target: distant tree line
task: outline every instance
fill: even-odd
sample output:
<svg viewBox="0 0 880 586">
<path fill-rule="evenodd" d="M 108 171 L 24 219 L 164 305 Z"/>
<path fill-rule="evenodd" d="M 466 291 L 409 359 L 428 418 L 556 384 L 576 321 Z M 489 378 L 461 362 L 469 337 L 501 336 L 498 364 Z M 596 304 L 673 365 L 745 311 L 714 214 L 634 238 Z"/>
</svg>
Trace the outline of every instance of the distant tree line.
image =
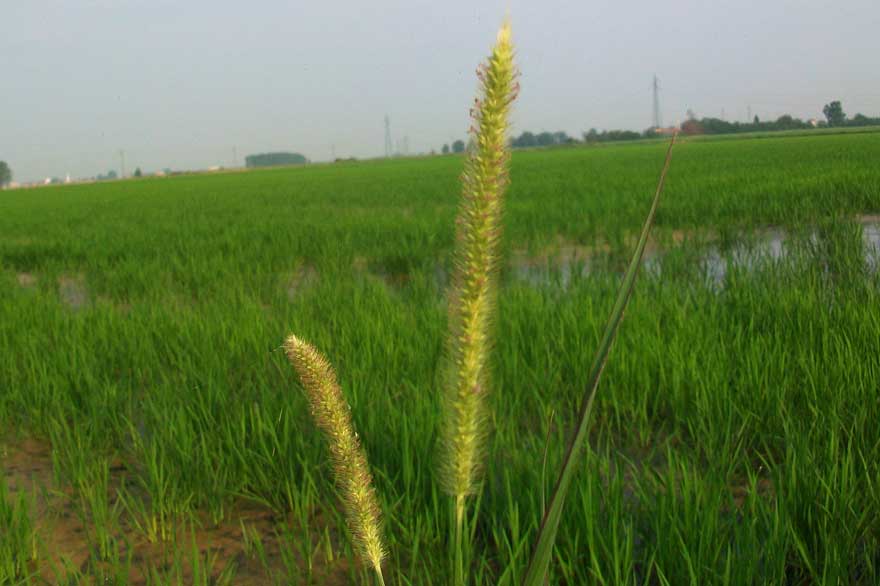
<svg viewBox="0 0 880 586">
<path fill-rule="evenodd" d="M 636 140 L 657 135 L 651 129 L 647 130 L 642 133 L 628 130 L 607 130 L 600 132 L 596 128 L 592 128 L 583 134 L 583 142 L 590 144 L 591 143 L 613 142 L 620 141 Z"/>
<path fill-rule="evenodd" d="M 246 167 L 250 168 L 286 165 L 298 165 L 308 163 L 306 157 L 299 153 L 277 152 L 272 153 L 265 153 L 249 155 L 245 158 Z"/>
<path fill-rule="evenodd" d="M 844 121 L 844 126 L 851 127 L 880 126 L 880 117 L 872 117 L 866 116 L 858 112 L 853 118 Z"/>
<path fill-rule="evenodd" d="M 528 131 L 525 131 L 517 137 L 511 139 L 510 144 L 512 148 L 521 148 L 553 146 L 578 143 L 578 141 L 561 131 L 553 132 L 544 131 L 536 134 Z M 450 145 L 445 143 L 441 149 L 441 154 L 458 153 L 463 153 L 466 148 L 465 142 L 461 140 L 457 140 Z"/>
<path fill-rule="evenodd" d="M 656 136 L 651 128 L 642 133 L 626 130 L 608 130 L 600 132 L 593 128 L 583 134 L 583 141 L 570 136 L 565 131 L 557 131 L 553 132 L 545 131 L 534 133 L 530 131 L 525 131 L 510 140 L 510 147 L 515 148 L 522 148 L 545 147 L 576 144 L 583 142 L 590 143 L 606 142 L 638 139 Z M 449 144 L 444 144 L 440 151 L 444 154 L 465 152 L 465 142 L 458 140 L 453 143 L 451 149 Z"/>
<path fill-rule="evenodd" d="M 8 164 L 4 161 L 0 161 L 0 188 L 4 187 L 12 182 L 13 175 L 11 170 Z"/>
<path fill-rule="evenodd" d="M 824 120 L 811 120 L 805 121 L 786 114 L 771 121 L 761 121 L 757 115 L 750 122 L 727 121 L 719 118 L 707 117 L 698 119 L 692 111 L 688 110 L 688 119 L 679 126 L 683 134 L 729 134 L 749 132 L 764 132 L 836 127 L 880 126 L 880 117 L 869 117 L 859 113 L 849 119 L 844 112 L 840 101 L 832 101 L 823 108 Z M 593 128 L 582 134 L 582 140 L 572 138 L 562 131 L 533 133 L 526 131 L 511 139 L 510 144 L 512 148 L 544 147 L 582 143 L 589 144 L 626 141 L 654 138 L 663 133 L 664 129 L 649 128 L 641 132 L 629 130 L 599 130 Z M 444 144 L 441 150 L 442 154 L 459 153 L 465 150 L 465 143 L 459 140 L 452 143 L 452 149 L 448 144 Z"/>
<path fill-rule="evenodd" d="M 527 131 L 512 139 L 510 144 L 512 148 L 524 148 L 553 146 L 577 144 L 582 142 L 587 144 L 618 141 L 634 140 L 656 135 L 650 129 L 642 133 L 628 130 L 605 130 L 600 132 L 596 128 L 592 128 L 582 134 L 582 141 L 570 136 L 564 131 L 534 133 Z"/>
<path fill-rule="evenodd" d="M 784 131 L 789 130 L 809 129 L 819 126 L 809 122 L 785 114 L 773 121 L 762 121 L 756 116 L 752 122 L 727 121 L 719 118 L 709 117 L 699 119 L 690 118 L 681 124 L 682 133 L 687 135 L 708 134 L 729 134 L 751 132 Z"/>
<path fill-rule="evenodd" d="M 525 131 L 518 136 L 512 139 L 510 143 L 512 148 L 520 148 L 541 147 L 563 145 L 576 143 L 577 141 L 562 131 L 551 132 L 545 131 L 536 134 L 529 131 Z"/>
<path fill-rule="evenodd" d="M 860 113 L 849 119 L 843 109 L 840 101 L 833 101 L 823 107 L 824 120 L 805 121 L 787 114 L 780 116 L 775 120 L 769 121 L 761 121 L 757 115 L 749 122 L 731 122 L 711 117 L 698 119 L 691 111 L 687 120 L 681 124 L 681 129 L 684 134 L 730 134 L 746 132 L 761 132 L 795 130 L 816 128 L 880 126 L 880 117 L 869 117 Z"/>
</svg>

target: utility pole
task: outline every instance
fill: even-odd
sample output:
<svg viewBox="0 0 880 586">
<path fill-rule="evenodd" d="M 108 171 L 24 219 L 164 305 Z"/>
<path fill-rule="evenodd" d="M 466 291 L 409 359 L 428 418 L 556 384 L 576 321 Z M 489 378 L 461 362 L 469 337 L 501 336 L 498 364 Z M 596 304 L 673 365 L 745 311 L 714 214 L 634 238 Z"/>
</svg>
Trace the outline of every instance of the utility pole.
<svg viewBox="0 0 880 586">
<path fill-rule="evenodd" d="M 390 117 L 386 114 L 384 119 L 385 125 L 385 157 L 390 158 L 393 154 L 393 147 L 392 143 L 390 121 Z"/>
<path fill-rule="evenodd" d="M 331 162 L 335 161 L 336 159 L 336 157 L 335 144 L 332 144 L 331 147 Z"/>
<path fill-rule="evenodd" d="M 751 107 L 749 104 L 747 107 L 747 123 L 751 123 L 753 120 L 752 116 Z"/>
<path fill-rule="evenodd" d="M 236 145 L 232 147 L 233 161 L 233 167 L 236 168 L 238 167 L 237 149 Z"/>
<path fill-rule="evenodd" d="M 122 149 L 120 149 L 119 152 L 121 163 L 121 170 L 120 179 L 121 179 L 125 177 L 125 151 Z"/>
<path fill-rule="evenodd" d="M 659 85 L 659 81 L 656 75 L 654 75 L 653 80 L 653 128 L 660 128 L 662 123 L 661 120 L 660 110 L 659 93 L 660 88 Z"/>
</svg>

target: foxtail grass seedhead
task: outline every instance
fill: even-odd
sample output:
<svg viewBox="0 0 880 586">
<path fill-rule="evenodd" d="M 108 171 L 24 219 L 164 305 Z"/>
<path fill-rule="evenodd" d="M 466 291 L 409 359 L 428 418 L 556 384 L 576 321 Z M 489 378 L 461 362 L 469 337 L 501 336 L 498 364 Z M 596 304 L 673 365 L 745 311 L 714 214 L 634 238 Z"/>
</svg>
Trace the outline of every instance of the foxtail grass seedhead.
<svg viewBox="0 0 880 586">
<path fill-rule="evenodd" d="M 368 466 L 365 452 L 361 446 L 351 418 L 350 408 L 342 393 L 331 365 L 313 346 L 292 335 L 284 342 L 287 356 L 300 377 L 305 390 L 311 413 L 317 425 L 327 438 L 335 477 L 345 505 L 348 525 L 356 550 L 381 576 L 381 563 L 385 555 L 380 528 L 380 509 Z"/>
<path fill-rule="evenodd" d="M 450 363 L 446 382 L 446 419 L 443 432 L 442 477 L 445 489 L 460 501 L 476 490 L 481 464 L 482 448 L 486 431 L 484 396 L 489 388 L 489 356 L 492 324 L 494 315 L 501 221 L 502 199 L 508 183 L 509 150 L 508 146 L 509 112 L 518 90 L 509 23 L 505 23 L 498 34 L 496 42 L 488 61 L 476 71 L 481 84 L 481 97 L 476 100 L 472 109 L 471 145 L 467 155 L 462 181 L 463 190 L 456 225 L 455 263 L 449 301 L 449 319 L 450 331 L 447 348 Z"/>
</svg>

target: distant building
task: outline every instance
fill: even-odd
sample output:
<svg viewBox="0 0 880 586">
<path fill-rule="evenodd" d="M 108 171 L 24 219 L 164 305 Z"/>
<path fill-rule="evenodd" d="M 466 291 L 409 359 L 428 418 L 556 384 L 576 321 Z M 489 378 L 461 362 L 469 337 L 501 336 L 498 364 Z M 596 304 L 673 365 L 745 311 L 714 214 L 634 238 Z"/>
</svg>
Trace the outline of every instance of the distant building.
<svg viewBox="0 0 880 586">
<path fill-rule="evenodd" d="M 677 132 L 678 128 L 676 127 L 654 127 L 653 130 L 655 134 L 662 136 L 670 136 Z"/>
<path fill-rule="evenodd" d="M 250 155 L 246 157 L 245 161 L 248 168 L 306 164 L 308 161 L 304 155 L 298 153 L 276 152 L 271 153 L 265 153 Z"/>
</svg>

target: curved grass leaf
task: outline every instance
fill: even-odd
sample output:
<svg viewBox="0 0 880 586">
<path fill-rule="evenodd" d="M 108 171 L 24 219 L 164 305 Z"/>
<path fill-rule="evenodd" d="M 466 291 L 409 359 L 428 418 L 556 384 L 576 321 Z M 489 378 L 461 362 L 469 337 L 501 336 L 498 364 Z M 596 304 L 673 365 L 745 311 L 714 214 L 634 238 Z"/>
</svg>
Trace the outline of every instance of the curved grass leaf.
<svg viewBox="0 0 880 586">
<path fill-rule="evenodd" d="M 574 475 L 589 425 L 590 417 L 597 387 L 632 291 L 662 191 L 671 159 L 672 151 L 677 135 L 673 135 L 649 212 L 642 227 L 640 237 L 619 290 L 602 338 L 593 362 L 589 380 L 580 410 L 576 428 L 571 436 L 563 464 L 548 508 L 545 512 L 538 538 L 526 575 L 523 582 L 524 586 L 544 586 L 555 540 L 568 488 Z"/>
</svg>

